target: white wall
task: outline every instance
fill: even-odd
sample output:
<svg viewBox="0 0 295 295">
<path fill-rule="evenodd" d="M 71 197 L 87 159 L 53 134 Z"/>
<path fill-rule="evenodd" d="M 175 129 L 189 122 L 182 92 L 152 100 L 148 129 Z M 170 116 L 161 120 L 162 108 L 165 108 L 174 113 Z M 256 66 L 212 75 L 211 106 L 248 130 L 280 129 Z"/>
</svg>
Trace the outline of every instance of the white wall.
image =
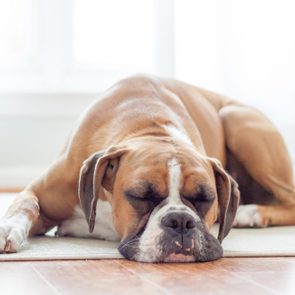
<svg viewBox="0 0 295 295">
<path fill-rule="evenodd" d="M 280 129 L 286 140 L 291 153 L 295 158 L 295 118 L 294 114 L 295 102 L 295 0 L 211 0 L 207 1 L 197 0 L 182 1 L 176 0 L 176 77 L 213 90 L 257 107 L 265 112 Z"/>
<path fill-rule="evenodd" d="M 56 159 L 72 129 L 73 125 L 82 111 L 99 95 L 95 94 L 81 94 L 77 93 L 59 94 L 53 94 L 29 93 L 25 95 L 11 94 L 4 94 L 0 95 L 0 187 L 8 188 L 11 187 L 21 187 L 40 174 L 49 165 Z"/>
<path fill-rule="evenodd" d="M 129 0 L 120 8 L 126 17 L 120 18 L 121 26 L 110 12 L 112 6 L 116 6 L 116 0 L 111 0 L 105 7 L 102 1 L 87 0 L 63 1 L 55 0 L 49 1 L 15 0 L 8 2 L 0 0 L 0 5 L 14 2 L 14 8 L 0 13 L 5 16 L 10 11 L 17 11 L 13 15 L 18 19 L 33 20 L 33 31 L 29 30 L 30 26 L 17 26 L 18 35 L 32 37 L 31 47 L 25 39 L 26 52 L 19 48 L 14 53 L 29 52 L 24 64 L 17 62 L 8 45 L 4 48 L 0 46 L 0 187 L 7 187 L 25 184 L 53 161 L 59 152 L 79 114 L 100 92 L 120 78 L 135 71 L 147 71 L 157 75 L 174 77 L 243 101 L 261 109 L 272 119 L 284 135 L 291 153 L 295 157 L 295 65 L 295 0 L 160 0 L 145 0 L 142 7 L 131 4 L 134 0 Z M 7 38 L 12 45 L 17 44 L 4 28 L 8 28 L 15 23 L 11 17 L 0 18 L 0 38 Z M 79 47 L 80 60 L 85 55 L 88 65 L 77 66 L 75 59 L 75 44 L 79 44 L 79 36 L 90 45 Z M 20 1 L 27 1 L 27 10 L 33 7 L 33 17 L 24 13 L 23 5 L 19 5 Z M 105 15 L 103 23 L 95 18 L 96 14 L 88 12 L 99 8 L 100 14 Z M 128 37 L 122 51 L 116 40 L 122 40 L 124 33 Z M 10 60 L 15 62 L 10 69 L 4 52 L 11 54 Z M 131 69 L 126 62 L 138 52 Z M 106 65 L 98 56 L 107 55 L 109 61 Z M 89 53 L 87 49 L 92 43 L 97 48 Z M 101 25 L 106 30 L 104 35 L 100 37 Z M 74 27 L 79 27 L 79 33 L 76 37 Z M 120 65 L 113 63 L 111 53 Z M 85 37 L 89 32 L 88 26 L 93 37 Z M 144 42 L 153 43 L 143 47 Z M 100 42 L 104 43 L 100 53 Z M 25 42 L 22 36 L 19 42 Z M 113 47 L 108 53 L 107 47 Z M 91 65 L 91 56 L 95 59 Z M 70 26 L 74 18 L 74 26 Z M 128 46 L 133 49 L 128 52 Z M 99 31 L 94 28 L 100 26 Z"/>
</svg>

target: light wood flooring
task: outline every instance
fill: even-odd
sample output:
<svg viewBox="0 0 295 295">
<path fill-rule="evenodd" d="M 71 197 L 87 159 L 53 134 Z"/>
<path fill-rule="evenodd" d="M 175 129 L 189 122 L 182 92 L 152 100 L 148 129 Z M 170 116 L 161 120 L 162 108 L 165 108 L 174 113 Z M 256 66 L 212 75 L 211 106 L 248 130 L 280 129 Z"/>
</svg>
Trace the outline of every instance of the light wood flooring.
<svg viewBox="0 0 295 295">
<path fill-rule="evenodd" d="M 235 295 L 240 294 L 255 295 L 272 294 L 295 295 L 295 258 L 274 258 L 225 258 L 218 261 L 207 263 L 177 264 L 150 264 L 140 263 L 123 260 L 51 261 L 19 262 L 0 262 L 0 294 L 7 295 L 16 294 L 44 295 L 49 294 L 121 294 L 134 294 L 138 295 L 151 294 L 176 294 L 180 295 L 191 294 L 218 294 Z"/>
</svg>

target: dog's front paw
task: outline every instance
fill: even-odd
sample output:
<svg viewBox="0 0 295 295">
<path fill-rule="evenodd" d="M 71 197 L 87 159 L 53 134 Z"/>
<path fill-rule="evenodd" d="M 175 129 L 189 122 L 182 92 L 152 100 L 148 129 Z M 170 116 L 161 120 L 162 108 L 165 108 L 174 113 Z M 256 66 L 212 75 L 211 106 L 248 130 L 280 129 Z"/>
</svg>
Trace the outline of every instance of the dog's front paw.
<svg viewBox="0 0 295 295">
<path fill-rule="evenodd" d="M 21 219 L 22 218 L 11 217 L 13 218 L 4 218 L 0 220 L 0 253 L 13 253 L 19 251 L 19 250 L 27 239 L 28 233 L 28 228 L 27 224 L 23 223 Z"/>
<path fill-rule="evenodd" d="M 263 221 L 262 217 L 257 205 L 252 204 L 250 205 L 240 205 L 238 208 L 236 216 L 233 225 L 233 227 L 265 227 L 266 225 Z"/>
</svg>

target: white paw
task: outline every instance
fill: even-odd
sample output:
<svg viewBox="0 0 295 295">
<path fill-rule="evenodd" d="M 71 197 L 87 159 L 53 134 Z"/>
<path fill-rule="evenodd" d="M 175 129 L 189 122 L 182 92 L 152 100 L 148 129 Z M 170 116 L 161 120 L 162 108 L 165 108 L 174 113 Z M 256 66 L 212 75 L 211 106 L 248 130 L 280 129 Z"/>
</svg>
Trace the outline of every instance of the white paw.
<svg viewBox="0 0 295 295">
<path fill-rule="evenodd" d="M 238 208 L 236 216 L 233 225 L 233 227 L 262 227 L 262 219 L 258 209 L 258 205 L 254 205 L 250 204 L 252 205 L 240 205 Z"/>
<path fill-rule="evenodd" d="M 31 223 L 26 216 L 17 216 L 9 218 L 2 218 L 0 221 L 0 253 L 13 253 L 18 251 L 22 246 L 27 239 Z"/>
</svg>

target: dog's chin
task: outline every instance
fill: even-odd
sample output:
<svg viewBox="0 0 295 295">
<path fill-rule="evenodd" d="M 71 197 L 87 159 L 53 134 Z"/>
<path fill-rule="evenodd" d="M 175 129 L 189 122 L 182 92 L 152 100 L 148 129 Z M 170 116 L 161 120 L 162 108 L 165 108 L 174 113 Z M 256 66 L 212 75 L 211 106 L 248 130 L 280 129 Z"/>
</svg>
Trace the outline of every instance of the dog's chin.
<svg viewBox="0 0 295 295">
<path fill-rule="evenodd" d="M 188 255 L 172 253 L 163 259 L 163 262 L 174 263 L 182 263 L 195 262 L 195 257 L 192 255 Z"/>
<path fill-rule="evenodd" d="M 141 244 L 140 240 L 142 237 L 143 230 L 135 234 L 131 234 L 120 243 L 118 249 L 121 255 L 127 259 L 140 262 L 155 263 L 162 263 L 160 262 L 176 263 L 204 262 L 216 260 L 223 256 L 223 250 L 220 243 L 213 235 L 206 231 L 197 231 L 194 238 L 194 247 L 191 249 L 179 249 L 179 245 L 173 242 L 170 236 L 163 232 L 159 235 L 152 238 L 153 244 Z"/>
<path fill-rule="evenodd" d="M 206 246 L 198 251 L 193 252 L 189 253 L 184 253 L 176 251 L 171 251 L 171 248 L 168 254 L 166 250 L 159 253 L 157 253 L 154 251 L 150 251 L 143 253 L 138 246 L 138 240 L 133 240 L 133 239 L 122 242 L 119 246 L 118 249 L 122 256 L 129 260 L 132 260 L 140 262 L 153 263 L 181 263 L 202 262 L 206 262 L 216 260 L 223 256 L 223 252 L 222 248 L 220 244 L 214 237 L 209 234 L 206 241 Z M 166 254 L 163 256 L 163 252 Z"/>
</svg>

